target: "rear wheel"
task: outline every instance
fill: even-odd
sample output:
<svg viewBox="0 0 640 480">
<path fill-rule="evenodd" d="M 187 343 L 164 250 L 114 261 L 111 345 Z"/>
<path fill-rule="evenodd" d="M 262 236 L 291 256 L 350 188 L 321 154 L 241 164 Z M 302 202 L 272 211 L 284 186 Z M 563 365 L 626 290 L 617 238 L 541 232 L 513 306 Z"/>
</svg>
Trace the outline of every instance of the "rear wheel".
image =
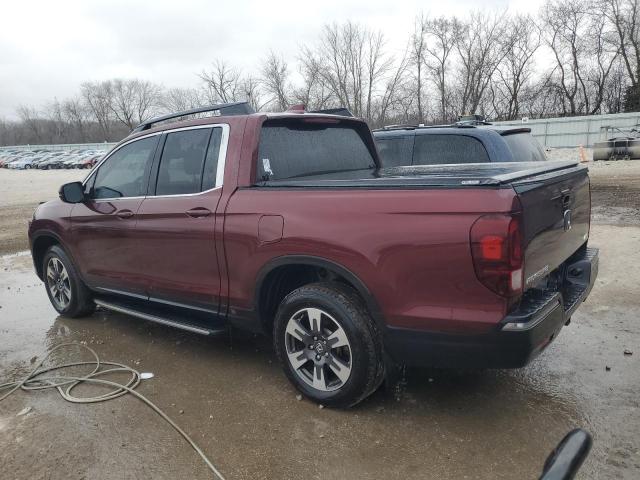
<svg viewBox="0 0 640 480">
<path fill-rule="evenodd" d="M 349 287 L 332 283 L 316 283 L 299 288 L 285 297 L 278 310 L 274 325 L 274 345 L 280 361 L 289 380 L 307 397 L 324 405 L 338 407 L 349 407 L 361 401 L 377 389 L 383 378 L 382 348 L 375 324 L 355 291 Z"/>
<path fill-rule="evenodd" d="M 43 259 L 43 271 L 46 291 L 53 306 L 58 313 L 70 317 L 79 317 L 91 314 L 96 309 L 90 291 L 82 281 L 68 256 L 60 246 L 55 245 L 49 248 Z"/>
</svg>

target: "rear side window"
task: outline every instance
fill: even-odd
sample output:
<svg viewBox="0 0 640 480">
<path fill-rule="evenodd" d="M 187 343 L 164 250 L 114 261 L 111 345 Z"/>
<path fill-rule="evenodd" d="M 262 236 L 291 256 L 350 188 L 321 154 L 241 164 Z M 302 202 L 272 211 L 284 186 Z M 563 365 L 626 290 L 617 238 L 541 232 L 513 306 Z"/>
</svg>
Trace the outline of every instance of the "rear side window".
<svg viewBox="0 0 640 480">
<path fill-rule="evenodd" d="M 262 129 L 258 154 L 257 181 L 277 180 L 324 174 L 375 168 L 375 160 L 358 130 L 348 125 L 319 123 L 306 123 L 299 121 L 274 121 L 265 123 Z"/>
<path fill-rule="evenodd" d="M 156 188 L 156 195 L 170 195 L 196 193 L 201 191 L 203 171 L 209 138 L 211 134 L 211 128 L 203 128 L 176 132 L 167 134 L 159 166 Z"/>
<path fill-rule="evenodd" d="M 518 162 L 547 161 L 547 160 L 544 150 L 536 139 L 529 133 L 515 133 L 502 136 L 512 153 L 513 161 Z"/>
<path fill-rule="evenodd" d="M 488 155 L 482 143 L 477 139 L 469 136 L 461 135 L 456 135 L 425 134 L 421 135 L 416 135 L 413 156 L 413 165 L 453 164 L 482 163 L 490 162 Z"/>
<path fill-rule="evenodd" d="M 146 185 L 159 136 L 154 136 L 133 142 L 122 147 L 109 157 L 99 168 L 94 178 L 90 196 L 95 199 L 106 198 L 131 197 L 142 196 L 146 194 Z"/>
<path fill-rule="evenodd" d="M 412 155 L 414 140 L 414 135 L 408 136 L 385 137 L 375 138 L 376 143 L 380 157 L 381 162 L 383 167 L 407 166 L 412 164 Z"/>
</svg>

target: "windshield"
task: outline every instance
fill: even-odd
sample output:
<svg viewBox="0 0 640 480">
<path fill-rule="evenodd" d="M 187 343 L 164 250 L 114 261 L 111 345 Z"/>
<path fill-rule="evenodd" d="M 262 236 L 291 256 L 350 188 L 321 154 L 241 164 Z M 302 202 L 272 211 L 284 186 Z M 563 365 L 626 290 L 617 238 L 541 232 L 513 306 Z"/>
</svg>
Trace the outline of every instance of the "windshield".
<svg viewBox="0 0 640 480">
<path fill-rule="evenodd" d="M 362 135 L 354 124 L 341 122 L 333 124 L 286 120 L 265 121 L 261 134 L 257 163 L 257 181 L 278 180 L 315 175 L 371 169 L 376 167 L 375 160 Z"/>
</svg>

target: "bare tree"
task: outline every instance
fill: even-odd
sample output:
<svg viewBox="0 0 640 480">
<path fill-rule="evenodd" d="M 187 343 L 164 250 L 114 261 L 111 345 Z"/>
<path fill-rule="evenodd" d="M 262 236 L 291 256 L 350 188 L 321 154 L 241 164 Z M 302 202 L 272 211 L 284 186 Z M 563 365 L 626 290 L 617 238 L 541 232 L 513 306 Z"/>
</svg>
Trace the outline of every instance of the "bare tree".
<svg viewBox="0 0 640 480">
<path fill-rule="evenodd" d="M 320 62 L 309 47 L 303 45 L 299 59 L 300 65 L 299 72 L 302 78 L 301 85 L 293 90 L 293 98 L 294 102 L 304 104 L 310 109 L 321 109 L 326 108 L 332 104 L 337 104 L 331 89 L 321 74 L 321 67 Z"/>
<path fill-rule="evenodd" d="M 455 34 L 458 21 L 454 18 L 450 19 L 445 17 L 441 17 L 429 21 L 426 26 L 427 30 L 427 38 L 425 48 L 425 64 L 437 89 L 439 100 L 440 121 L 444 123 L 448 121 L 452 115 L 449 109 L 449 90 L 451 59 L 451 55 L 455 48 L 456 42 L 456 38 Z"/>
<path fill-rule="evenodd" d="M 545 33 L 545 42 L 552 51 L 556 64 L 556 74 L 555 83 L 563 95 L 562 108 L 564 114 L 574 115 L 583 111 L 579 94 L 581 89 L 586 90 L 584 74 L 584 59 L 586 52 L 585 34 L 588 20 L 585 5 L 581 0 L 548 0 L 542 10 L 542 20 Z"/>
<path fill-rule="evenodd" d="M 505 32 L 505 41 L 509 48 L 507 48 L 504 57 L 497 67 L 494 81 L 491 87 L 493 104 L 496 115 L 500 118 L 511 119 L 517 118 L 520 114 L 521 106 L 521 94 L 533 77 L 535 68 L 534 57 L 541 44 L 541 38 L 540 31 L 532 18 L 527 15 L 518 15 L 507 20 Z"/>
<path fill-rule="evenodd" d="M 202 72 L 199 76 L 204 84 L 204 90 L 205 96 L 209 103 L 213 104 L 239 101 L 243 91 L 241 75 L 239 71 L 221 60 L 216 60 L 213 64 L 211 70 Z"/>
<path fill-rule="evenodd" d="M 168 112 L 178 112 L 193 109 L 202 106 L 207 102 L 203 100 L 198 90 L 194 88 L 171 88 L 166 90 L 162 96 L 160 103 L 162 109 Z"/>
<path fill-rule="evenodd" d="M 47 141 L 54 143 L 67 143 L 71 141 L 69 134 L 70 126 L 66 119 L 62 103 L 54 98 L 53 102 L 47 105 L 44 110 L 44 117 L 47 121 L 50 132 Z"/>
<path fill-rule="evenodd" d="M 81 85 L 81 93 L 82 97 L 90 111 L 93 117 L 98 124 L 102 133 L 102 140 L 106 141 L 110 138 L 110 134 L 112 129 L 112 108 L 111 110 L 112 99 L 111 82 L 86 82 Z"/>
<path fill-rule="evenodd" d="M 86 125 L 88 120 L 89 114 L 88 109 L 81 99 L 76 97 L 62 101 L 62 108 L 65 119 L 73 128 L 76 133 L 78 142 L 85 142 L 87 139 Z"/>
<path fill-rule="evenodd" d="M 255 111 L 262 111 L 270 103 L 271 99 L 265 99 L 263 93 L 260 80 L 256 77 L 250 75 L 244 78 L 243 78 L 240 84 L 240 90 L 241 92 L 239 100 L 247 101 Z"/>
<path fill-rule="evenodd" d="M 490 15 L 474 12 L 470 16 L 468 21 L 455 23 L 456 38 L 456 48 L 460 62 L 458 82 L 461 113 L 475 113 L 480 105 L 496 70 L 504 58 L 510 47 L 509 40 L 505 35 L 506 13 Z"/>
<path fill-rule="evenodd" d="M 325 25 L 319 41 L 314 49 L 305 48 L 306 63 L 314 73 L 318 75 L 321 84 L 331 91 L 332 103 L 348 108 L 357 116 L 361 116 L 369 120 L 380 116 L 373 110 L 390 102 L 383 97 L 389 97 L 389 76 L 394 77 L 394 59 L 384 51 L 385 40 L 381 32 L 371 31 L 350 21 L 340 25 L 336 24 Z"/>
<path fill-rule="evenodd" d="M 585 98 L 586 113 L 590 114 L 594 114 L 599 112 L 601 108 L 605 94 L 605 89 L 609 83 L 608 80 L 613 67 L 620 54 L 620 48 L 611 40 L 612 32 L 608 31 L 607 26 L 606 18 L 598 13 L 592 13 L 590 16 L 590 23 L 587 35 L 591 40 L 588 44 L 587 76 L 588 90 L 586 88 L 582 91 Z"/>
<path fill-rule="evenodd" d="M 613 26 L 618 40 L 618 47 L 626 68 L 628 76 L 632 86 L 637 87 L 640 83 L 640 0 L 602 0 L 603 7 L 601 11 L 606 16 Z"/>
<path fill-rule="evenodd" d="M 42 140 L 42 127 L 39 116 L 38 112 L 35 108 L 25 105 L 20 105 L 17 109 L 17 113 L 19 117 L 22 122 L 32 133 L 34 139 L 36 143 L 41 142 Z"/>
<path fill-rule="evenodd" d="M 640 0 L 600 0 L 601 13 L 606 17 L 613 29 L 616 47 L 622 59 L 627 75 L 624 88 L 626 95 L 624 109 L 630 111 L 637 110 L 640 106 Z"/>
<path fill-rule="evenodd" d="M 160 104 L 161 98 L 161 88 L 157 85 L 149 81 L 134 79 L 115 79 L 110 82 L 109 88 L 112 94 L 110 97 L 109 107 L 117 120 L 130 129 L 132 129 L 146 119 L 152 116 Z"/>
<path fill-rule="evenodd" d="M 267 94 L 272 97 L 270 101 L 278 110 L 282 111 L 286 110 L 289 104 L 289 100 L 291 87 L 289 81 L 288 64 L 271 50 L 262 64 L 261 73 L 261 81 Z"/>
<path fill-rule="evenodd" d="M 425 118 L 424 111 L 424 82 L 425 56 L 427 48 L 427 33 L 429 22 L 424 13 L 420 13 L 414 20 L 414 31 L 411 38 L 409 53 L 409 64 L 414 73 L 415 91 L 415 97 L 417 109 L 417 119 L 418 123 L 424 123 Z"/>
</svg>

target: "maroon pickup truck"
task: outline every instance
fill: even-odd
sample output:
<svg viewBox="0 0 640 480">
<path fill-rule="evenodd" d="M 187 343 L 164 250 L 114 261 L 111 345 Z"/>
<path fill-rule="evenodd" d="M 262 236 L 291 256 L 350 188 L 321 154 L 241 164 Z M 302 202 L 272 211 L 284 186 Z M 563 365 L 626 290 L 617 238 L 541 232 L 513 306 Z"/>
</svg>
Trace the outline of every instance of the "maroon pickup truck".
<svg viewBox="0 0 640 480">
<path fill-rule="evenodd" d="M 587 168 L 573 162 L 494 163 L 381 168 L 372 135 L 365 122 L 345 116 L 297 111 L 273 114 L 253 113 L 245 103 L 212 106 L 206 118 L 183 120 L 188 115 L 204 113 L 203 109 L 157 118 L 142 124 L 105 156 L 84 181 L 67 184 L 60 189 L 60 198 L 38 206 L 28 231 L 35 268 L 55 309 L 64 316 L 88 315 L 98 306 L 206 335 L 220 334 L 232 326 L 270 334 L 287 376 L 303 394 L 328 406 L 350 406 L 362 400 L 380 385 L 389 366 L 400 364 L 447 367 L 508 368 L 524 366 L 551 342 L 588 294 L 598 273 L 598 250 L 587 247 L 590 224 L 590 192 Z"/>
</svg>

